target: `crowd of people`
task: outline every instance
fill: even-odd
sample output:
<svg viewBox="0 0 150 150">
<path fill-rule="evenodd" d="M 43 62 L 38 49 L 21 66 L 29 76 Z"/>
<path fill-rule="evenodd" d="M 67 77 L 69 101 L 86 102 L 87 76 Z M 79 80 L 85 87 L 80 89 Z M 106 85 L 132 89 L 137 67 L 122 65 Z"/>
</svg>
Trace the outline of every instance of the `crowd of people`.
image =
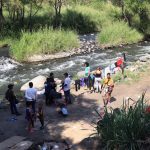
<svg viewBox="0 0 150 150">
<path fill-rule="evenodd" d="M 96 71 L 91 71 L 91 69 L 89 63 L 87 62 L 84 63 L 85 70 L 84 73 L 84 77 L 75 81 L 75 86 L 77 82 L 79 85 L 79 87 L 82 86 L 86 87 L 86 89 L 89 89 L 92 93 L 93 91 L 101 94 L 103 92 L 102 96 L 103 100 L 105 106 L 110 102 L 111 96 L 114 86 L 114 82 L 112 78 L 110 76 L 118 71 L 124 72 L 124 60 L 120 57 L 115 63 L 108 68 L 102 69 L 101 67 L 97 67 Z M 68 73 L 64 73 L 64 79 L 61 84 L 60 86 L 60 90 L 58 92 L 57 88 L 58 84 L 57 86 L 54 76 L 54 73 L 50 73 L 50 74 L 47 78 L 44 84 L 45 92 L 45 103 L 47 106 L 50 105 L 55 104 L 59 107 L 59 113 L 63 115 L 64 116 L 68 116 L 68 114 L 67 105 L 72 103 L 70 91 L 71 87 L 71 81 L 70 77 Z M 37 102 L 37 91 L 34 87 L 33 83 L 29 81 L 29 88 L 27 89 L 26 90 L 24 95 L 26 104 L 26 115 L 25 117 L 28 122 L 28 124 L 27 128 L 29 132 L 32 132 L 34 127 L 34 123 L 38 117 L 41 124 L 40 130 L 44 128 L 44 119 L 43 100 L 41 100 Z M 10 106 L 11 114 L 20 115 L 21 115 L 18 111 L 16 105 L 18 102 L 13 89 L 14 85 L 9 83 L 8 88 L 8 89 L 5 94 L 5 98 L 10 102 Z M 56 104 L 56 101 L 57 99 L 61 99 L 62 101 Z M 62 92 L 63 91 L 64 98 L 63 100 Z"/>
</svg>

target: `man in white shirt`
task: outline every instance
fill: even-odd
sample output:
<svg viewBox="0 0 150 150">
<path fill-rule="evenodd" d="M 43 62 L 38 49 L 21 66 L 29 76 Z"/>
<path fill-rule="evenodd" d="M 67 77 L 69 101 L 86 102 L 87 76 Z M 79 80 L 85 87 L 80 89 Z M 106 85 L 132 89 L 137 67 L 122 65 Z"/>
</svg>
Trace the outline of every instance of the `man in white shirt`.
<svg viewBox="0 0 150 150">
<path fill-rule="evenodd" d="M 71 101 L 70 90 L 71 79 L 69 77 L 68 73 L 65 73 L 64 75 L 65 77 L 64 84 L 63 88 L 65 97 L 66 103 L 70 103 L 71 105 Z"/>
<path fill-rule="evenodd" d="M 37 91 L 34 87 L 33 89 L 33 83 L 31 82 L 29 82 L 29 88 L 25 91 L 25 95 L 26 101 L 27 103 L 31 103 L 33 111 L 34 113 L 35 111 L 35 104 L 37 97 Z"/>
</svg>

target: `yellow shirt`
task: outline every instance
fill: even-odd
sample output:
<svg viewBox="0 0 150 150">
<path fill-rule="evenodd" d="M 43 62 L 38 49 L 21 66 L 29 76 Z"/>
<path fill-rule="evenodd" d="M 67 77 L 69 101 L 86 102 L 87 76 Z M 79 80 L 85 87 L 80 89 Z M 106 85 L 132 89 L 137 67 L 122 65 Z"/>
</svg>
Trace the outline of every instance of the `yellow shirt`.
<svg viewBox="0 0 150 150">
<path fill-rule="evenodd" d="M 108 86 L 113 86 L 114 84 L 113 79 L 111 77 L 110 79 L 106 78 L 104 80 L 104 84 Z"/>
</svg>

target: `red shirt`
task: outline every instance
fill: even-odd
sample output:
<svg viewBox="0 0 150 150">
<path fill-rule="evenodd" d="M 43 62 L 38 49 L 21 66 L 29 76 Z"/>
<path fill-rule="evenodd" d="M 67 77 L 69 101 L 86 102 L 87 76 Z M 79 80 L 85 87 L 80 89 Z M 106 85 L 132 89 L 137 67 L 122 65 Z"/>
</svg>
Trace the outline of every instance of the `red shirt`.
<svg viewBox="0 0 150 150">
<path fill-rule="evenodd" d="M 123 58 L 119 58 L 117 61 L 117 67 L 120 67 L 123 63 Z"/>
</svg>

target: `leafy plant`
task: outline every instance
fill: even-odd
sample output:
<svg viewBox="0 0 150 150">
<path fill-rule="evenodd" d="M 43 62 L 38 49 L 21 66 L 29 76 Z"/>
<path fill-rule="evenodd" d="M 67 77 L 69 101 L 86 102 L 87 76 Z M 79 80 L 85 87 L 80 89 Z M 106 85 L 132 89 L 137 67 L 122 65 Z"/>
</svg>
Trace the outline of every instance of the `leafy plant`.
<svg viewBox="0 0 150 150">
<path fill-rule="evenodd" d="M 111 109 L 113 108 L 108 109 L 106 106 L 105 110 L 105 114 L 102 120 L 98 121 L 97 124 L 96 128 L 98 136 L 102 138 L 101 139 L 106 149 L 130 150 L 141 150 L 146 144 L 148 138 L 150 138 L 150 114 L 145 112 L 146 107 L 147 107 L 145 99 L 145 93 L 143 93 L 139 100 L 132 107 L 130 104 L 128 99 L 128 101 L 124 100 L 123 102 L 123 106 L 119 109 Z"/>
</svg>

